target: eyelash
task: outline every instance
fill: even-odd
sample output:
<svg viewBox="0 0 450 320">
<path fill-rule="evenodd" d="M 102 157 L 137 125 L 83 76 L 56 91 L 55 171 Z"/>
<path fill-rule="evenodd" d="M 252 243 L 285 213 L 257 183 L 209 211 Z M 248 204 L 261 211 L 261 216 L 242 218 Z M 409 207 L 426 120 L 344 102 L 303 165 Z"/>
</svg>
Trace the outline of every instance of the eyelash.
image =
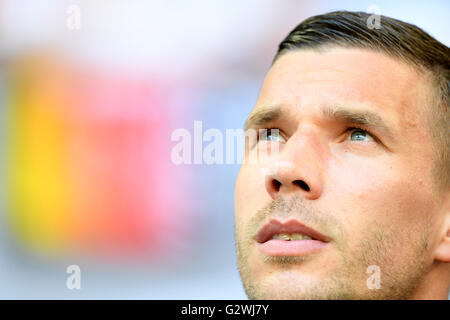
<svg viewBox="0 0 450 320">
<path fill-rule="evenodd" d="M 345 132 L 347 133 L 355 130 L 364 132 L 372 137 L 375 142 L 380 142 L 376 135 L 375 135 L 370 131 L 361 127 L 355 126 L 351 126 L 353 127 L 348 127 Z M 267 130 L 267 134 L 268 136 L 271 132 L 271 130 L 278 129 L 279 131 L 280 136 L 283 137 L 279 128 L 272 127 L 270 128 L 263 128 L 258 129 L 258 132 L 260 129 L 264 129 Z M 257 141 L 260 141 L 260 137 L 259 133 L 257 135 Z"/>
<path fill-rule="evenodd" d="M 257 141 L 260 141 L 261 138 L 260 137 L 259 130 L 266 130 L 267 134 L 266 133 L 266 138 L 271 132 L 271 130 L 279 130 L 279 136 L 283 138 L 284 140 L 282 133 L 281 135 L 282 131 L 279 128 L 273 127 L 269 128 L 261 128 L 257 129 L 258 134 L 257 135 Z"/>
<path fill-rule="evenodd" d="M 360 128 L 362 127 L 353 126 L 348 128 L 347 128 L 346 132 L 350 132 L 355 130 L 364 132 L 370 135 L 374 140 L 374 141 L 379 142 L 378 138 L 370 131 L 366 129 Z"/>
</svg>

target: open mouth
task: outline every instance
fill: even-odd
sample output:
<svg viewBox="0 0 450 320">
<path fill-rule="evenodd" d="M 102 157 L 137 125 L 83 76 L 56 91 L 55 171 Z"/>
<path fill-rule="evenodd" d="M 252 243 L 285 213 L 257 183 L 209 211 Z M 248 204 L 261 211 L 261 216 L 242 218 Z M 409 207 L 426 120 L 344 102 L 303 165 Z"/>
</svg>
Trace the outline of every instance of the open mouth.
<svg viewBox="0 0 450 320">
<path fill-rule="evenodd" d="M 290 220 L 284 223 L 274 219 L 261 228 L 254 238 L 257 247 L 262 254 L 273 256 L 302 256 L 318 252 L 318 251 L 327 246 L 331 239 L 315 230 L 308 227 L 296 220 Z"/>
<path fill-rule="evenodd" d="M 310 240 L 314 239 L 309 236 L 299 233 L 279 233 L 272 236 L 271 240 L 273 239 L 286 240 L 284 241 L 303 240 Z"/>
</svg>

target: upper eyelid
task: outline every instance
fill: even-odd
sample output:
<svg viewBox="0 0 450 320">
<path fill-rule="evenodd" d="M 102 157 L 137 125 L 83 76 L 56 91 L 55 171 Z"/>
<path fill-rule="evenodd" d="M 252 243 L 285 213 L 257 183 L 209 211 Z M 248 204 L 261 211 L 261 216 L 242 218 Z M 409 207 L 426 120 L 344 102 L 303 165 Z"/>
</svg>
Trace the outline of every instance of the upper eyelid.
<svg viewBox="0 0 450 320">
<path fill-rule="evenodd" d="M 378 138 L 378 136 L 373 133 L 372 132 L 372 131 L 361 127 L 355 126 L 350 126 L 346 129 L 346 133 L 347 132 L 354 130 L 360 130 L 365 132 L 370 135 L 375 142 L 380 144 L 383 145 L 382 141 Z"/>
<path fill-rule="evenodd" d="M 261 127 L 259 128 L 255 128 L 257 131 L 257 139 L 259 142 L 260 136 L 260 130 L 265 130 L 270 131 L 268 130 L 278 129 L 279 136 L 285 140 L 287 141 L 287 139 L 283 133 L 283 132 L 280 128 L 276 127 Z"/>
<path fill-rule="evenodd" d="M 373 137 L 376 138 L 376 135 L 370 130 L 363 127 L 357 126 L 349 126 L 346 130 L 346 131 L 355 130 L 359 130 L 363 131 L 367 133 Z"/>
<path fill-rule="evenodd" d="M 359 125 L 350 125 L 346 128 L 345 132 L 347 132 L 351 130 L 359 130 L 363 131 L 367 133 L 377 142 L 381 143 L 381 141 L 376 134 L 373 133 L 372 130 L 368 129 L 363 126 Z M 251 128 L 257 131 L 257 140 L 259 140 L 260 136 L 260 130 L 267 130 L 278 129 L 279 131 L 279 135 L 284 139 L 287 141 L 288 139 L 281 129 L 279 127 L 271 126 L 259 126 Z"/>
<path fill-rule="evenodd" d="M 371 130 L 358 125 L 349 125 L 351 126 L 347 126 L 346 131 L 348 131 L 352 129 L 356 129 L 364 131 L 370 134 L 371 136 L 376 137 L 376 136 Z M 283 130 L 278 127 L 266 126 L 259 126 L 261 127 L 256 127 L 250 128 L 257 131 L 259 136 L 260 129 L 261 130 L 267 130 L 278 129 L 280 134 L 283 133 Z"/>
</svg>

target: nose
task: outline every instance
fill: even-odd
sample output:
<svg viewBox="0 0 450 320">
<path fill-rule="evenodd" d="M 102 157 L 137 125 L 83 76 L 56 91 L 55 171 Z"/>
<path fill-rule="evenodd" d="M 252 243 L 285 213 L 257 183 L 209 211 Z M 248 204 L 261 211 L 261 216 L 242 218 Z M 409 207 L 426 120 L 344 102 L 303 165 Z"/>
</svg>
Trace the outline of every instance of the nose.
<svg viewBox="0 0 450 320">
<path fill-rule="evenodd" d="M 322 152 L 317 140 L 306 137 L 297 138 L 293 136 L 287 142 L 282 150 L 280 150 L 278 161 L 274 162 L 269 174 L 266 174 L 265 181 L 265 187 L 270 196 L 274 199 L 281 194 L 286 194 L 297 193 L 306 199 L 313 200 L 320 198 L 323 190 L 323 158 L 318 153 Z"/>
</svg>

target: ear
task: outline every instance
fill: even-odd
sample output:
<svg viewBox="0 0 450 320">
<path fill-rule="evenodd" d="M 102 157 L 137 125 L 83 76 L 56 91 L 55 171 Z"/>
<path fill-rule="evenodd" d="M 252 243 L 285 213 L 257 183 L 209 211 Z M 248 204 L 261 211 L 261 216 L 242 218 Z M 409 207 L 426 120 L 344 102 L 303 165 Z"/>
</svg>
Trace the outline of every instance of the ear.
<svg viewBox="0 0 450 320">
<path fill-rule="evenodd" d="M 445 211 L 444 213 L 443 226 L 438 245 L 435 252 L 435 260 L 442 262 L 450 262 L 450 194 L 446 200 L 444 209 Z"/>
</svg>

